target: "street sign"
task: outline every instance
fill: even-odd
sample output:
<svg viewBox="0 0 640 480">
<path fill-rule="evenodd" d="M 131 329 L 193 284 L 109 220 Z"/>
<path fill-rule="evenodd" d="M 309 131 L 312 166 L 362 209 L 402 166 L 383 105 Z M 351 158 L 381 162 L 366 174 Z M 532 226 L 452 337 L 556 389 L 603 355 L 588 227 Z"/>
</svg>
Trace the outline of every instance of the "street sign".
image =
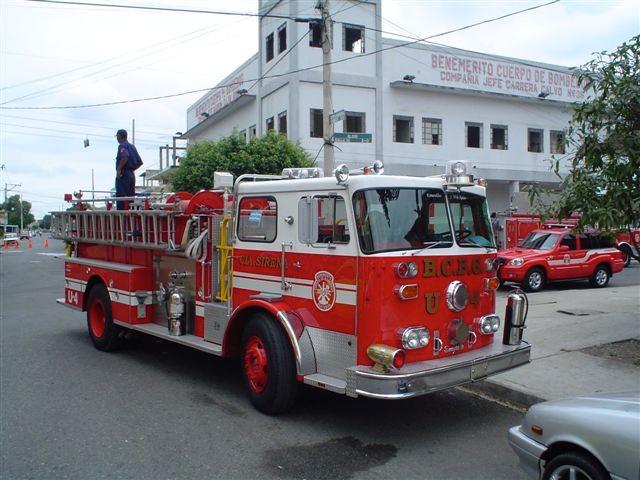
<svg viewBox="0 0 640 480">
<path fill-rule="evenodd" d="M 338 142 L 357 143 L 372 143 L 372 134 L 368 133 L 334 133 L 333 140 Z"/>
<path fill-rule="evenodd" d="M 345 110 L 340 110 L 331 114 L 330 113 L 329 119 L 331 124 L 334 124 L 345 119 L 346 118 L 346 114 Z"/>
</svg>

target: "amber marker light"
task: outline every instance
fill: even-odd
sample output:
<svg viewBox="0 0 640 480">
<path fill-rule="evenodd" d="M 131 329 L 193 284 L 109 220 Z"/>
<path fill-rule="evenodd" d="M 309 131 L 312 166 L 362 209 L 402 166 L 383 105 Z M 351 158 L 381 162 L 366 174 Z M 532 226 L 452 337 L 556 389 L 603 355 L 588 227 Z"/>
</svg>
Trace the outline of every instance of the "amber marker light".
<svg viewBox="0 0 640 480">
<path fill-rule="evenodd" d="M 407 285 L 397 285 L 393 288 L 396 294 L 401 300 L 410 300 L 418 298 L 419 289 L 417 284 L 409 284 Z"/>
<path fill-rule="evenodd" d="M 538 435 L 542 435 L 543 433 L 543 428 L 537 425 L 533 425 L 531 426 L 531 430 L 534 434 Z"/>
<path fill-rule="evenodd" d="M 497 277 L 493 277 L 491 278 L 486 278 L 485 281 L 485 290 L 487 291 L 496 290 L 500 285 L 500 281 Z"/>
<path fill-rule="evenodd" d="M 384 373 L 388 372 L 391 367 L 398 369 L 402 368 L 405 362 L 405 355 L 403 350 L 398 349 L 382 344 L 372 344 L 367 349 L 367 354 L 371 360 L 375 363 L 373 369 L 378 372 Z"/>
</svg>

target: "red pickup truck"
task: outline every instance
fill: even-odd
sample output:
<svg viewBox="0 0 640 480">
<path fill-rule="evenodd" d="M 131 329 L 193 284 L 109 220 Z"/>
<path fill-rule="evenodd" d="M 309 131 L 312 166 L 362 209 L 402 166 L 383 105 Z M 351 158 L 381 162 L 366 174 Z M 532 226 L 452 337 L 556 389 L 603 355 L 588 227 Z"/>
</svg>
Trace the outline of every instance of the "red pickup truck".
<svg viewBox="0 0 640 480">
<path fill-rule="evenodd" d="M 601 288 L 607 285 L 613 273 L 618 273 L 625 267 L 621 252 L 614 247 L 610 240 L 597 234 L 577 233 L 563 229 L 541 229 L 530 232 L 517 247 L 499 252 L 498 261 L 498 277 L 503 282 L 519 282 L 526 291 L 534 292 L 543 289 L 548 282 L 563 280 L 588 279 L 592 287 Z"/>
</svg>

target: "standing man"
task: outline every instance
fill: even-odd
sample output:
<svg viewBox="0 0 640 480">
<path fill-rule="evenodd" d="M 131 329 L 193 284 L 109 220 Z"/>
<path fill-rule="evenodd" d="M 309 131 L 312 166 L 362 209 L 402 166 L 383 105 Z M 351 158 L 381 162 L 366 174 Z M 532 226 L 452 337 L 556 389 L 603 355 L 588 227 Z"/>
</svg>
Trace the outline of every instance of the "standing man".
<svg viewBox="0 0 640 480">
<path fill-rule="evenodd" d="M 135 194 L 135 177 L 134 170 L 131 166 L 130 160 L 137 152 L 134 154 L 135 147 L 127 141 L 127 130 L 121 129 L 117 131 L 116 137 L 119 145 L 118 146 L 116 158 L 116 178 L 115 182 L 116 190 L 116 197 L 133 197 Z M 129 205 L 129 200 L 115 202 L 118 210 L 127 210 Z"/>
<path fill-rule="evenodd" d="M 500 239 L 502 238 L 499 232 L 503 231 L 503 227 L 501 226 L 500 221 L 497 216 L 495 211 L 490 214 L 491 219 L 491 223 L 494 236 L 495 244 L 498 249 L 501 249 L 502 247 Z"/>
</svg>

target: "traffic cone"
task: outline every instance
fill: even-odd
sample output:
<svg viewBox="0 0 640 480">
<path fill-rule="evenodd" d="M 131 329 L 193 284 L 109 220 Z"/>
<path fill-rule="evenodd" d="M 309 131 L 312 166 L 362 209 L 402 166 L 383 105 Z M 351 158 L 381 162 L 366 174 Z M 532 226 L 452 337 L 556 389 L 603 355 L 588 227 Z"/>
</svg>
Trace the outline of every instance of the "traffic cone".
<svg viewBox="0 0 640 480">
<path fill-rule="evenodd" d="M 9 246 L 8 248 L 8 244 L 7 242 L 3 242 L 3 248 L 4 250 L 8 250 Z"/>
<path fill-rule="evenodd" d="M 16 250 L 20 248 L 20 244 L 21 243 L 17 242 L 16 241 L 14 249 L 16 249 Z"/>
<path fill-rule="evenodd" d="M 48 243 L 48 239 L 45 239 L 43 246 L 44 248 L 48 248 L 49 247 Z"/>
<path fill-rule="evenodd" d="M 28 244 L 28 248 L 31 249 L 33 248 L 33 245 L 31 241 L 29 241 Z"/>
</svg>

